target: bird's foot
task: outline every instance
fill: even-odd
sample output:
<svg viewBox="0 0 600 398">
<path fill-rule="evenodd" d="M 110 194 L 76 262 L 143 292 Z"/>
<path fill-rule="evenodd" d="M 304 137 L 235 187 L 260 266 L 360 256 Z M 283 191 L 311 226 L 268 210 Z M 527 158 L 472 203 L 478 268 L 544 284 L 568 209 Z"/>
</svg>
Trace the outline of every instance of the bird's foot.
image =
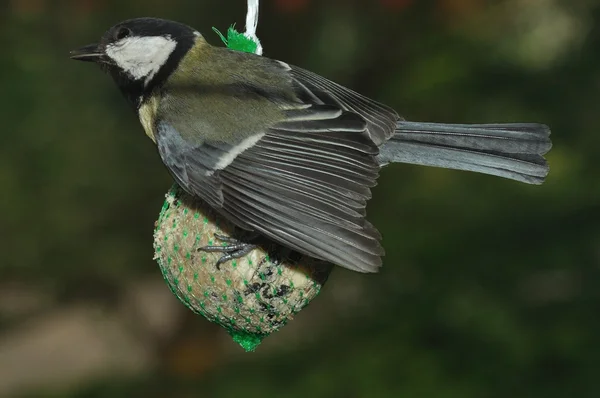
<svg viewBox="0 0 600 398">
<path fill-rule="evenodd" d="M 223 256 L 214 264 L 219 271 L 221 264 L 231 260 L 237 259 L 245 256 L 258 247 L 258 245 L 250 243 L 242 242 L 234 238 L 215 233 L 214 238 L 219 241 L 225 243 L 226 245 L 217 246 L 213 245 L 209 246 L 205 246 L 197 249 L 199 251 L 217 253 L 223 253 Z"/>
</svg>

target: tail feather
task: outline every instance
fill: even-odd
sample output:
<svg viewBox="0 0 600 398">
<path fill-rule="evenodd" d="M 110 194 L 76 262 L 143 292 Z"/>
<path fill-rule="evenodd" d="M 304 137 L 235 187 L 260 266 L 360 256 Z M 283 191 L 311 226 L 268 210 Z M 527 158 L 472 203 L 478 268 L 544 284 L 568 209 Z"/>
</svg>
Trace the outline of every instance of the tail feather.
<svg viewBox="0 0 600 398">
<path fill-rule="evenodd" d="M 532 184 L 541 184 L 545 179 L 550 169 L 543 155 L 551 149 L 550 130 L 546 125 L 537 124 L 443 124 L 400 121 L 394 135 L 380 148 L 379 161 L 382 165 L 398 162 L 415 164 L 470 171 L 498 176 Z"/>
</svg>

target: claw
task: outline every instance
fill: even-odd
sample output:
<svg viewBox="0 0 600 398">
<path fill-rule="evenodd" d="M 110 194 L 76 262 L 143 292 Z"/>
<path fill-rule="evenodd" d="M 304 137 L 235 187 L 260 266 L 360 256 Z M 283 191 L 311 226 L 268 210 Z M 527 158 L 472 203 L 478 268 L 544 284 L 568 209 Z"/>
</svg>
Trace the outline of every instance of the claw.
<svg viewBox="0 0 600 398">
<path fill-rule="evenodd" d="M 223 256 L 215 263 L 216 267 L 220 272 L 220 265 L 234 259 L 240 258 L 245 256 L 259 246 L 253 244 L 241 242 L 234 238 L 214 233 L 214 238 L 228 244 L 225 246 L 205 246 L 197 249 L 198 251 L 211 252 L 223 253 Z"/>
<path fill-rule="evenodd" d="M 235 244 L 239 244 L 241 243 L 239 240 L 232 237 L 227 236 L 216 233 L 214 233 L 213 236 L 215 239 L 224 243 L 235 245 Z"/>
</svg>

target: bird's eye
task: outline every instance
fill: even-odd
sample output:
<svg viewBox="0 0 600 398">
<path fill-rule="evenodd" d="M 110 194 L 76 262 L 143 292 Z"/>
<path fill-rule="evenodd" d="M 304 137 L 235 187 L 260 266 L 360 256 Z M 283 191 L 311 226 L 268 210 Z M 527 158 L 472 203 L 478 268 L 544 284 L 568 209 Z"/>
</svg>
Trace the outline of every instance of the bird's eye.
<svg viewBox="0 0 600 398">
<path fill-rule="evenodd" d="M 115 38 L 116 40 L 120 40 L 125 38 L 131 35 L 131 33 L 132 33 L 130 29 L 125 27 L 122 27 L 118 29 L 115 34 Z"/>
</svg>

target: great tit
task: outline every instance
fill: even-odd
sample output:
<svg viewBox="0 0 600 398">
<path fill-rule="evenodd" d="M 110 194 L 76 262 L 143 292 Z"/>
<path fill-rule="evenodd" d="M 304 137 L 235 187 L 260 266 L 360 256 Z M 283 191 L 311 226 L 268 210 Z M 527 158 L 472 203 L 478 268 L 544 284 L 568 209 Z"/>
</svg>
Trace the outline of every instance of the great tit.
<svg viewBox="0 0 600 398">
<path fill-rule="evenodd" d="M 543 156 L 551 149 L 550 130 L 546 125 L 531 123 L 499 124 L 443 124 L 406 121 L 390 108 L 307 70 L 262 56 L 210 45 L 198 31 L 181 23 L 153 18 L 139 18 L 121 22 L 108 30 L 99 42 L 71 52 L 72 59 L 94 62 L 110 74 L 138 115 L 145 132 L 157 146 L 160 157 L 179 186 L 207 203 L 221 215 L 242 229 L 254 232 L 293 250 L 358 272 L 376 272 L 381 265 L 384 252 L 379 231 L 365 219 L 366 206 L 382 166 L 399 162 L 478 172 L 541 185 L 550 170 Z M 229 258 L 243 252 L 244 244 L 238 244 Z"/>
</svg>

